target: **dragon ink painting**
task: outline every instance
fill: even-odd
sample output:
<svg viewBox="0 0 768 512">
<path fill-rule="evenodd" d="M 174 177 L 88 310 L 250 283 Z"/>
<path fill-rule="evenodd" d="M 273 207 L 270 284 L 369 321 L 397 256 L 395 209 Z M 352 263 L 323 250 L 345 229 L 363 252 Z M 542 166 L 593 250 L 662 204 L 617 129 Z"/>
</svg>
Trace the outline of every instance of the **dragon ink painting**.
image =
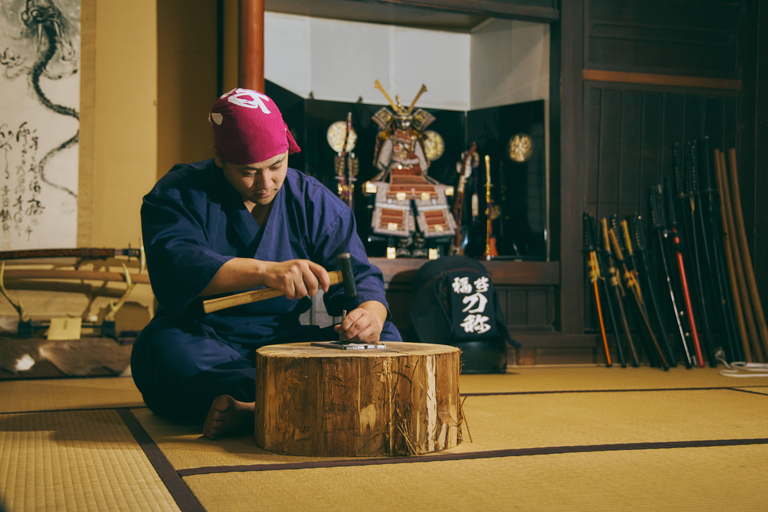
<svg viewBox="0 0 768 512">
<path fill-rule="evenodd" d="M 77 214 L 80 63 L 80 0 L 0 0 L 0 250 L 59 247 L 72 247 L 76 245 Z"/>
</svg>

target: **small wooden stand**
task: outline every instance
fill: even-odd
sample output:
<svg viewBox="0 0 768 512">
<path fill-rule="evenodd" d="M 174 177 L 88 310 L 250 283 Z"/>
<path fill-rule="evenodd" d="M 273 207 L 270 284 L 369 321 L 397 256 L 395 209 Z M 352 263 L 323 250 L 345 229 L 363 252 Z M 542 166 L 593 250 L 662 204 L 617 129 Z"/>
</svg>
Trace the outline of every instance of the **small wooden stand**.
<svg viewBox="0 0 768 512">
<path fill-rule="evenodd" d="M 288 455 L 350 457 L 416 455 L 455 447 L 460 441 L 461 414 L 459 398 L 460 349 L 448 346 L 417 343 L 387 342 L 387 348 L 358 351 L 343 351 L 313 346 L 309 343 L 266 346 L 256 352 L 255 443 L 262 449 Z"/>
</svg>

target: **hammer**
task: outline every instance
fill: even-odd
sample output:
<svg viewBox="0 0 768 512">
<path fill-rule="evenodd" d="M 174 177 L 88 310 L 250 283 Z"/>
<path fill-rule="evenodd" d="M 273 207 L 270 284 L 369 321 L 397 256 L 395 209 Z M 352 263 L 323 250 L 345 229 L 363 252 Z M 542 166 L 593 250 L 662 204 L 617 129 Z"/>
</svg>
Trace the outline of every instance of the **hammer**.
<svg viewBox="0 0 768 512">
<path fill-rule="evenodd" d="M 283 291 L 267 287 L 259 289 L 203 301 L 203 309 L 206 314 L 232 307 L 259 301 L 284 295 Z M 338 256 L 340 270 L 329 272 L 330 281 L 330 285 L 338 284 L 343 282 L 346 296 L 351 297 L 356 297 L 358 292 L 356 283 L 352 269 L 351 253 L 343 253 Z"/>
</svg>

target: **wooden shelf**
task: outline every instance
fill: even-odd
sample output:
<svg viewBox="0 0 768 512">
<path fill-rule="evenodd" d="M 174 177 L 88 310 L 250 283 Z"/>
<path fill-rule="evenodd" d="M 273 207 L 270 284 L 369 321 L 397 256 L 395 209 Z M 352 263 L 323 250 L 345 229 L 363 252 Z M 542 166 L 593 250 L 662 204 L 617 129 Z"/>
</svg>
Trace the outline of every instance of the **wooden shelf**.
<svg viewBox="0 0 768 512">
<path fill-rule="evenodd" d="M 494 260 L 490 261 L 480 261 L 488 270 L 491 275 L 495 285 L 555 286 L 559 285 L 559 262 L 534 261 Z M 403 258 L 390 260 L 385 258 L 370 258 L 371 262 L 380 268 L 387 283 L 410 283 L 417 270 L 430 260 L 414 258 Z"/>
</svg>

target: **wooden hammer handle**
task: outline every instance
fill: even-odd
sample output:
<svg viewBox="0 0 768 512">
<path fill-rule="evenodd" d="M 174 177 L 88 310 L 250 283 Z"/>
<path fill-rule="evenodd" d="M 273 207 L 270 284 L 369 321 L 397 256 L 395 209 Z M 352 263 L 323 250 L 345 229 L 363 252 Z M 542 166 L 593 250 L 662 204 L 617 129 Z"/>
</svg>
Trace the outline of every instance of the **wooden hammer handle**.
<svg viewBox="0 0 768 512">
<path fill-rule="evenodd" d="M 207 314 L 224 309 L 236 306 L 255 302 L 284 295 L 281 290 L 265 287 L 259 289 L 203 301 L 203 311 Z M 330 279 L 330 285 L 338 284 L 343 282 L 342 272 L 339 270 L 328 272 Z"/>
</svg>

